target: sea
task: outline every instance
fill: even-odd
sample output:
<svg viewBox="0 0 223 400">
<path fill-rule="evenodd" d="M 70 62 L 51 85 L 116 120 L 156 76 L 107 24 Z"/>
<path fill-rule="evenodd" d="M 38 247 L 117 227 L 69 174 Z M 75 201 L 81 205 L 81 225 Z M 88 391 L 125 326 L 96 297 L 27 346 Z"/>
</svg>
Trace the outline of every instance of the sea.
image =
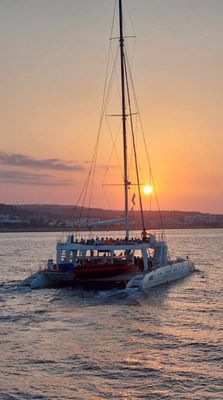
<svg viewBox="0 0 223 400">
<path fill-rule="evenodd" d="M 54 255 L 56 241 L 62 237 L 60 233 L 0 233 L 0 400 L 85 400 L 112 399 L 133 400 L 139 399 L 198 400 L 223 400 L 223 229 L 198 230 L 168 230 L 166 234 L 171 256 L 187 256 L 195 262 L 196 270 L 193 274 L 177 282 L 152 289 L 146 294 L 137 289 L 131 289 L 103 291 L 86 291 L 74 288 L 32 290 L 18 285 L 30 272 L 36 270 Z"/>
</svg>

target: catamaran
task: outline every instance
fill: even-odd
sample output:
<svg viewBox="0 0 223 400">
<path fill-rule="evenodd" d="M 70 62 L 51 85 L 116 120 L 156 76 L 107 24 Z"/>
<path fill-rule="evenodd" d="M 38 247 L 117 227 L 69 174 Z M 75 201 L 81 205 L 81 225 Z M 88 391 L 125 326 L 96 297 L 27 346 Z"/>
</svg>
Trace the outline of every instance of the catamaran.
<svg viewBox="0 0 223 400">
<path fill-rule="evenodd" d="M 194 271 L 194 264 L 188 258 L 172 260 L 170 258 L 164 232 L 153 233 L 146 229 L 142 200 L 139 168 L 135 140 L 134 126 L 132 118 L 134 114 L 132 110 L 129 86 L 129 77 L 125 41 L 123 30 L 123 9 L 122 0 L 118 0 L 118 21 L 119 31 L 118 44 L 120 59 L 121 115 L 123 151 L 123 180 L 124 214 L 123 218 L 95 223 L 88 224 L 89 229 L 103 223 L 108 224 L 122 221 L 125 225 L 125 234 L 119 237 L 93 237 L 91 229 L 88 237 L 80 238 L 72 232 L 67 235 L 66 239 L 57 243 L 56 250 L 56 260 L 49 259 L 45 268 L 33 274 L 20 283 L 24 285 L 28 285 L 33 289 L 53 287 L 68 285 L 95 288 L 126 288 L 137 287 L 144 290 L 182 278 Z M 131 133 L 133 148 L 137 192 L 138 192 L 142 229 L 141 234 L 137 237 L 130 235 L 129 189 L 131 185 L 128 174 L 127 133 L 127 121 Z"/>
</svg>

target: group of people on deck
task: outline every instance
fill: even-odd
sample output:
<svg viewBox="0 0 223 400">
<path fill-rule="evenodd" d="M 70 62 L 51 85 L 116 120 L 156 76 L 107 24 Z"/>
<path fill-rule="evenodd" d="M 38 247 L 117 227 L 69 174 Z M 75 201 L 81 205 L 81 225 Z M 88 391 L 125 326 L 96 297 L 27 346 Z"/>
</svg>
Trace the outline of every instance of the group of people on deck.
<svg viewBox="0 0 223 400">
<path fill-rule="evenodd" d="M 115 245 L 132 243 L 136 242 L 137 243 L 145 242 L 149 242 L 149 235 L 144 230 L 141 235 L 141 239 L 136 237 L 132 237 L 131 239 L 125 238 L 118 238 L 114 239 L 111 237 L 105 237 L 107 238 L 101 237 L 102 238 L 96 237 L 96 240 L 95 238 L 89 239 L 79 238 L 81 239 L 76 238 L 75 243 L 77 243 L 85 245 L 108 245 L 115 244 Z M 74 243 L 74 237 L 75 236 L 71 235 L 71 242 Z"/>
</svg>

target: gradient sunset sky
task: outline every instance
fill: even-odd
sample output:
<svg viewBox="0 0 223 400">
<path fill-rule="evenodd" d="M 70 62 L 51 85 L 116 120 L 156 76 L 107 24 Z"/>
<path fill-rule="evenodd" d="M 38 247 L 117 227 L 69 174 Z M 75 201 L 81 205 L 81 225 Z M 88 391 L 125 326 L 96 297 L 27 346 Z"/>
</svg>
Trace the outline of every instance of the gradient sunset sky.
<svg viewBox="0 0 223 400">
<path fill-rule="evenodd" d="M 0 73 L 1 79 L 0 102 L 0 202 L 15 204 L 34 203 L 75 204 L 87 173 L 98 128 L 112 17 L 114 6 L 114 0 L 0 0 L 0 46 L 1 52 Z M 149 151 L 161 209 L 223 213 L 223 0 L 126 0 L 124 4 L 128 20 L 126 24 L 127 34 L 136 36 L 134 52 L 133 75 L 145 134 L 149 144 Z M 93 205 L 108 208 L 100 196 L 96 196 Z M 113 204 L 114 208 L 122 209 L 122 196 L 118 196 Z M 104 164 L 104 159 L 99 157 L 99 163 Z"/>
</svg>

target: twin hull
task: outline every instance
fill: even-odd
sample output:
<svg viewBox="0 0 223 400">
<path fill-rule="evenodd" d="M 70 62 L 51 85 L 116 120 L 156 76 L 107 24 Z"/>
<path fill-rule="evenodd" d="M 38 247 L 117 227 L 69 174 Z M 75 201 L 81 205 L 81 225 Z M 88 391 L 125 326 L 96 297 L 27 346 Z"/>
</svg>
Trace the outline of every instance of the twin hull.
<svg viewBox="0 0 223 400">
<path fill-rule="evenodd" d="M 114 268 L 107 271 L 107 276 L 101 273 L 106 269 L 101 266 L 101 269 L 96 271 L 92 268 L 80 268 L 79 270 L 65 273 L 59 272 L 40 271 L 32 277 L 29 278 L 29 286 L 33 289 L 62 286 L 80 284 L 82 285 L 90 283 L 94 286 L 94 284 L 99 284 L 102 288 L 110 284 L 114 287 L 125 287 L 129 288 L 133 287 L 137 287 L 145 291 L 153 287 L 168 283 L 184 277 L 188 275 L 194 271 L 194 265 L 191 261 L 187 260 L 186 261 L 178 262 L 158 268 L 151 272 L 145 274 L 140 272 L 135 266 L 129 265 L 122 265 L 123 269 L 119 264 L 119 273 L 117 276 L 117 270 Z"/>
<path fill-rule="evenodd" d="M 102 265 L 93 266 L 81 266 L 75 267 L 72 271 L 66 272 L 51 271 L 47 270 L 40 271 L 36 273 L 24 281 L 22 284 L 29 286 L 33 289 L 52 287 L 55 287 L 79 284 L 84 285 L 88 285 L 92 284 L 92 287 L 97 284 L 103 286 L 103 285 L 112 286 L 125 287 L 128 280 L 140 272 L 140 268 L 132 264 Z"/>
</svg>

